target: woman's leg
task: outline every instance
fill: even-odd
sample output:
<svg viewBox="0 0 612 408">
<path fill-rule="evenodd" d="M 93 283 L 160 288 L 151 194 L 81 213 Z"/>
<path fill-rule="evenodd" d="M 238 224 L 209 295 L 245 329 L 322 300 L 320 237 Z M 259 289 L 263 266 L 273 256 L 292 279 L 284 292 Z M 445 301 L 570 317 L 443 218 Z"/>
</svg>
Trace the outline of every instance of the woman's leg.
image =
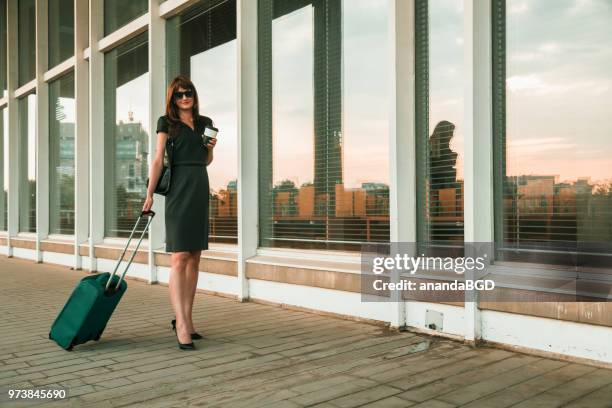
<svg viewBox="0 0 612 408">
<path fill-rule="evenodd" d="M 188 327 L 191 333 L 196 332 L 193 324 L 192 315 L 193 306 L 197 285 L 198 278 L 199 274 L 199 267 L 201 252 L 201 250 L 197 251 L 190 252 L 191 255 L 187 265 L 189 288 L 190 292 L 189 301 L 186 307 L 188 311 L 187 315 L 189 318 L 188 323 Z"/>
<path fill-rule="evenodd" d="M 190 315 L 185 302 L 190 296 L 190 292 L 187 267 L 190 256 L 190 252 L 176 252 L 171 254 L 171 275 L 169 281 L 169 285 L 171 301 L 176 317 L 176 327 L 178 338 L 181 343 L 191 343 L 191 339 L 188 323 L 190 320 Z"/>
</svg>

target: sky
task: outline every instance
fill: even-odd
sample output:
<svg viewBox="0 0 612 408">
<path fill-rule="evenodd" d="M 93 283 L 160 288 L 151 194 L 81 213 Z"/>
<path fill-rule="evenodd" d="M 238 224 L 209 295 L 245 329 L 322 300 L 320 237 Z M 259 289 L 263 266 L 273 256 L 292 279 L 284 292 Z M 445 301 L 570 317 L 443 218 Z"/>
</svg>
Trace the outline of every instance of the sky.
<svg viewBox="0 0 612 408">
<path fill-rule="evenodd" d="M 587 176 L 593 181 L 612 179 L 612 74 L 612 0 L 507 0 L 507 175 L 557 175 L 560 181 L 572 181 Z M 343 45 L 342 80 L 343 166 L 345 187 L 358 187 L 364 182 L 389 182 L 388 163 L 388 111 L 389 0 L 344 0 L 342 28 Z M 289 178 L 299 185 L 314 179 L 313 44 L 313 6 L 307 6 L 273 21 L 273 130 L 274 184 Z M 431 0 L 429 5 L 430 43 L 430 134 L 439 121 L 448 120 L 457 125 L 451 147 L 459 153 L 457 165 L 459 179 L 463 177 L 463 30 L 463 0 Z M 214 164 L 208 169 L 212 189 L 218 190 L 237 177 L 237 80 L 236 39 L 192 57 L 192 78 L 199 92 L 202 114 L 210 116 L 220 130 Z M 148 72 L 116 89 L 117 120 L 128 121 L 128 111 L 134 112 L 134 117 L 149 133 L 148 100 Z M 34 152 L 30 150 L 28 172 L 31 178 L 34 171 Z M 74 115 L 74 107 L 64 103 L 68 122 Z M 5 171 L 5 186 L 9 174 Z"/>
<path fill-rule="evenodd" d="M 191 57 L 191 79 L 197 89 L 200 107 L 200 114 L 210 117 L 219 131 L 217 138 L 217 143 L 214 149 L 214 160 L 207 168 L 209 179 L 210 188 L 216 191 L 226 188 L 229 181 L 237 179 L 238 162 L 237 157 L 238 145 L 237 120 L 238 116 L 237 111 L 238 104 L 237 95 L 237 41 L 233 40 L 226 43 Z"/>
<path fill-rule="evenodd" d="M 35 147 L 36 143 L 35 141 L 36 137 L 36 94 L 29 94 L 27 97 L 27 111 L 28 109 L 27 118 L 28 158 L 28 180 L 36 180 L 36 151 Z"/>
<path fill-rule="evenodd" d="M 388 78 L 386 72 L 389 45 L 387 20 L 389 0 L 344 0 L 343 5 L 343 100 L 344 180 L 347 187 L 360 187 L 363 182 L 388 182 Z M 272 25 L 273 69 L 273 180 L 275 184 L 285 179 L 293 180 L 297 186 L 314 180 L 314 173 L 313 14 L 312 6 L 308 6 L 274 20 Z M 217 190 L 226 186 L 229 181 L 237 178 L 237 79 L 236 41 L 234 40 L 191 57 L 192 79 L 198 90 L 202 113 L 212 118 L 220 131 L 215 152 L 215 160 L 208 169 L 211 188 Z"/>
<path fill-rule="evenodd" d="M 140 122 L 144 130 L 149 133 L 150 129 L 149 120 L 149 74 L 147 72 L 123 84 L 115 90 L 116 117 L 116 123 L 122 121 L 126 123 L 130 122 L 129 117 L 129 111 L 133 112 L 133 122 Z"/>
<path fill-rule="evenodd" d="M 342 33 L 343 42 L 342 91 L 343 168 L 345 188 L 355 188 L 366 182 L 389 183 L 388 146 L 388 94 L 389 80 L 387 73 L 389 54 L 388 0 L 344 0 L 342 4 L 343 10 Z M 298 186 L 314 180 L 314 110 L 313 73 L 314 33 L 313 10 L 310 5 L 274 20 L 272 26 L 273 116 L 273 155 L 274 159 L 273 184 L 289 178 Z"/>
<path fill-rule="evenodd" d="M 437 123 L 446 120 L 455 125 L 454 137 L 451 139 L 450 148 L 458 154 L 456 165 L 458 179 L 463 179 L 464 141 L 463 127 L 464 121 L 464 59 L 463 55 L 464 51 L 463 43 L 464 33 L 463 0 L 432 0 L 429 4 L 429 114 L 429 134 L 432 134 Z"/>
<path fill-rule="evenodd" d="M 278 184 L 281 180 L 290 179 L 298 186 L 314 180 L 314 99 L 313 88 L 314 84 L 313 55 L 313 10 L 310 5 L 274 20 L 272 24 L 272 72 L 273 168 L 273 184 Z"/>
<path fill-rule="evenodd" d="M 507 139 L 508 143 L 507 170 L 509 175 L 529 174 L 558 176 L 560 181 L 572 181 L 580 177 L 590 177 L 591 181 L 612 180 L 612 2 L 608 0 L 507 0 Z"/>
</svg>

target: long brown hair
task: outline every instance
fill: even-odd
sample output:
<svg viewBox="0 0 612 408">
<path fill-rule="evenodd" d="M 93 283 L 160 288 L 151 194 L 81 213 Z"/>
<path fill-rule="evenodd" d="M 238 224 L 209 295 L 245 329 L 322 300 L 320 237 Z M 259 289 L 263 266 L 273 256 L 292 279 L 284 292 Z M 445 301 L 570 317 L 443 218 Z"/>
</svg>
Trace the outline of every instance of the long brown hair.
<svg viewBox="0 0 612 408">
<path fill-rule="evenodd" d="M 193 98 L 192 115 L 195 125 L 199 119 L 199 103 L 197 91 L 191 80 L 185 75 L 179 75 L 173 79 L 167 89 L 166 100 L 166 107 L 165 112 L 170 124 L 170 133 L 173 134 L 177 124 L 180 122 L 179 109 L 175 102 L 173 94 L 181 87 L 187 90 L 190 89 L 193 91 Z"/>
</svg>

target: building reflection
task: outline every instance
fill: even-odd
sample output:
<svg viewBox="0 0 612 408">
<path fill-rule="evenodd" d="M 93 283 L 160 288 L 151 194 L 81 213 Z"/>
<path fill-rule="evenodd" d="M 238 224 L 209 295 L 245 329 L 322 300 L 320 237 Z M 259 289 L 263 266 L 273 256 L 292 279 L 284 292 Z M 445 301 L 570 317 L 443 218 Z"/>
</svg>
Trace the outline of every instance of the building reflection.
<svg viewBox="0 0 612 408">
<path fill-rule="evenodd" d="M 526 248 L 537 245 L 541 249 L 543 244 L 551 248 L 563 249 L 576 248 L 577 242 L 605 243 L 612 239 L 612 181 L 591 182 L 589 178 L 579 178 L 574 182 L 560 181 L 557 175 L 521 175 L 505 177 L 504 210 L 505 215 L 504 241 L 511 246 Z"/>
<path fill-rule="evenodd" d="M 237 180 L 233 180 L 228 183 L 226 187 L 215 191 L 211 189 L 209 203 L 209 242 L 230 243 L 237 244 Z"/>
<path fill-rule="evenodd" d="M 389 238 L 389 185 L 382 183 L 364 183 L 358 188 L 346 188 L 343 183 L 336 183 L 334 188 L 335 206 L 331 206 L 329 199 L 325 193 L 316 194 L 315 183 L 307 182 L 298 187 L 290 180 L 284 180 L 273 187 L 273 225 L 275 237 L 283 239 L 299 239 L 305 242 L 299 243 L 300 247 L 307 246 L 306 240 L 319 240 L 363 242 L 369 241 L 388 242 Z"/>
<path fill-rule="evenodd" d="M 58 226 L 53 226 L 50 230 L 56 230 L 62 234 L 70 234 L 74 233 L 75 214 L 74 207 L 75 180 L 74 175 L 75 147 L 75 123 L 71 122 L 58 122 L 59 128 L 58 143 L 51 143 L 49 155 L 50 159 L 55 166 L 55 172 L 50 174 L 50 186 L 59 187 L 59 195 L 51 195 L 58 202 L 50 202 L 50 210 L 59 211 L 59 216 L 57 220 L 50 218 L 50 222 L 57 222 Z M 58 163 L 54 163 L 56 159 Z"/>
<path fill-rule="evenodd" d="M 116 165 L 114 172 L 116 190 L 115 202 L 118 204 L 115 209 L 119 236 L 129 236 L 130 230 L 126 228 L 131 226 L 141 213 L 143 199 L 146 195 L 146 180 L 148 176 L 148 134 L 144 128 L 141 121 L 134 121 L 133 112 L 129 111 L 127 122 L 120 120 L 116 126 L 115 135 L 115 154 L 114 161 Z"/>
</svg>

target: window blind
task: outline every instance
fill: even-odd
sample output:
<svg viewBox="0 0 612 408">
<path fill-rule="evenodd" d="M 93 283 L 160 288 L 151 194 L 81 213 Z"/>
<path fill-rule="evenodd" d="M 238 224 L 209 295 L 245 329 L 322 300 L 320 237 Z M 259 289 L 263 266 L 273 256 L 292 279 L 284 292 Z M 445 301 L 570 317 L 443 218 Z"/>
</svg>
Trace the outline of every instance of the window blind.
<svg viewBox="0 0 612 408">
<path fill-rule="evenodd" d="M 601 86 L 610 80 L 609 67 L 612 62 L 610 54 L 601 51 L 610 45 L 612 30 L 609 25 L 609 9 L 601 8 L 602 4 L 588 4 L 578 9 L 562 4 L 543 13 L 540 8 L 521 8 L 516 0 L 494 0 L 493 5 L 492 24 L 493 30 L 493 111 L 495 162 L 495 223 L 498 258 L 502 260 L 567 265 L 579 268 L 600 267 L 612 270 L 612 154 L 608 138 L 604 136 L 612 124 L 609 113 L 612 108 L 610 89 Z"/>
<path fill-rule="evenodd" d="M 234 126 L 237 115 L 237 102 L 232 92 L 236 85 L 237 75 L 229 77 L 237 68 L 234 58 L 228 56 L 229 51 L 235 53 L 236 41 L 236 0 L 206 0 L 198 3 L 184 12 L 168 20 L 166 33 L 167 49 L 167 79 L 168 83 L 180 73 L 190 77 L 197 89 L 200 103 L 200 113 L 211 117 L 221 132 L 218 144 L 215 148 L 215 158 L 208 171 L 211 188 L 209 203 L 209 242 L 237 243 L 237 170 L 236 135 L 229 130 Z M 220 177 L 227 181 L 225 185 L 219 186 Z M 227 163 L 236 163 L 230 172 Z"/>
<path fill-rule="evenodd" d="M 416 124 L 417 178 L 417 238 L 423 248 L 431 246 L 454 246 L 463 245 L 463 181 L 459 176 L 457 147 L 452 143 L 456 138 L 457 118 L 462 116 L 462 91 L 440 82 L 440 75 L 433 76 L 440 64 L 448 67 L 461 66 L 462 62 L 452 51 L 453 47 L 458 48 L 458 44 L 447 41 L 446 37 L 436 36 L 441 32 L 449 31 L 452 26 L 462 27 L 463 15 L 450 7 L 455 4 L 444 2 L 434 2 L 427 0 L 417 0 L 415 4 L 416 102 L 415 110 Z M 448 100 L 455 101 L 453 110 L 439 108 L 440 104 L 448 103 Z M 444 15 L 444 19 L 432 19 L 439 14 Z M 439 57 L 440 53 L 444 55 L 443 62 Z M 437 59 L 432 59 L 432 55 L 438 55 Z"/>
<path fill-rule="evenodd" d="M 105 195 L 105 237 L 128 237 L 141 211 L 146 191 L 146 179 L 148 175 L 148 166 L 147 159 L 149 150 L 148 143 L 148 57 L 147 36 L 145 32 L 105 54 L 105 79 L 104 83 L 105 103 L 104 109 L 105 119 L 104 181 Z M 143 218 L 135 233 L 140 233 L 147 222 Z"/>
<path fill-rule="evenodd" d="M 356 160 L 349 155 L 360 150 L 353 144 L 350 151 L 345 130 L 348 124 L 342 120 L 347 108 L 344 100 L 343 53 L 344 53 L 343 2 L 339 0 L 287 1 L 259 0 L 259 19 L 259 114 L 260 246 L 357 250 L 362 242 L 384 242 L 389 240 L 388 213 L 388 183 L 365 181 L 348 185 L 347 160 Z M 386 162 L 376 162 L 377 168 L 387 166 Z M 377 135 L 373 134 L 370 143 L 375 143 Z"/>
</svg>

